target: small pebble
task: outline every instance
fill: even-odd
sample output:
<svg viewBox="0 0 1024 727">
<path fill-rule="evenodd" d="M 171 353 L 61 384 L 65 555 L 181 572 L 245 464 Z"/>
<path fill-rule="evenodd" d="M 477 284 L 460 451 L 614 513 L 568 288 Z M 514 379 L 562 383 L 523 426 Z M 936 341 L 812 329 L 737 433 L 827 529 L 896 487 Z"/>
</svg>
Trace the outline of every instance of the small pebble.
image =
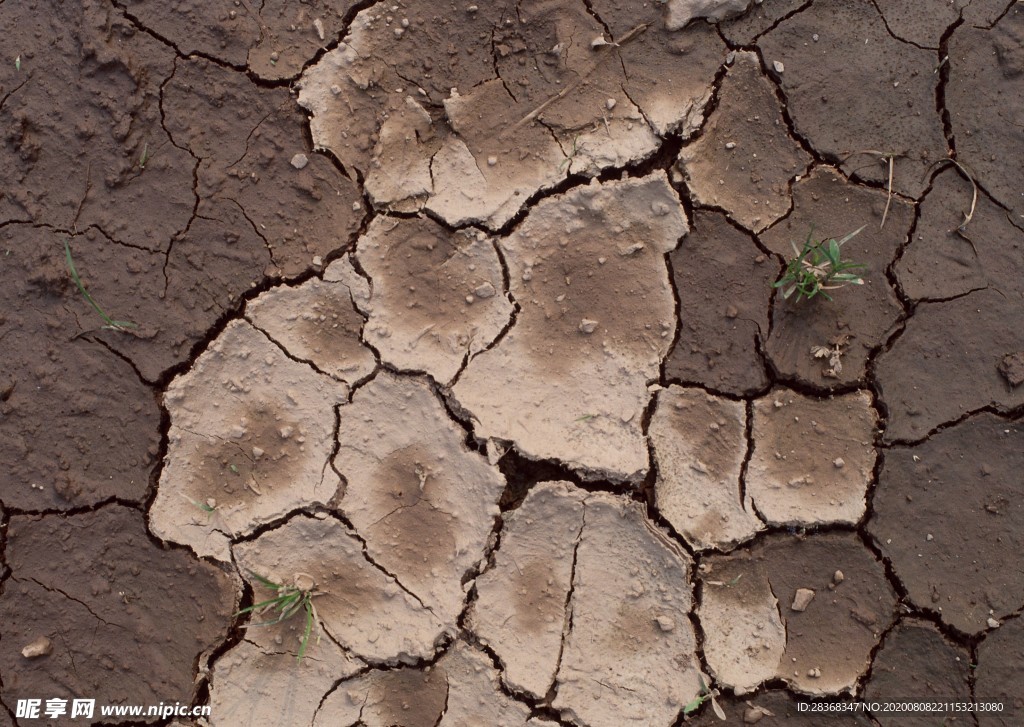
<svg viewBox="0 0 1024 727">
<path fill-rule="evenodd" d="M 657 617 L 656 621 L 660 629 L 665 632 L 670 632 L 674 630 L 675 626 L 675 622 L 670 618 L 666 616 L 662 615 Z"/>
<path fill-rule="evenodd" d="M 813 590 L 805 588 L 800 588 L 796 590 L 793 601 L 790 609 L 795 612 L 804 612 L 816 594 Z"/>
<path fill-rule="evenodd" d="M 487 159 L 487 164 L 490 166 L 494 166 L 497 164 L 498 160 L 496 156 L 489 156 Z"/>
<path fill-rule="evenodd" d="M 838 585 L 843 582 L 845 578 L 844 573 L 840 570 L 836 570 L 833 576 L 833 584 Z"/>
<path fill-rule="evenodd" d="M 845 462 L 843 458 L 839 457 L 833 461 L 834 468 L 841 469 L 845 466 Z"/>
<path fill-rule="evenodd" d="M 292 157 L 290 162 L 293 167 L 300 170 L 306 167 L 308 163 L 308 158 L 305 154 L 301 153 L 297 153 Z"/>
<path fill-rule="evenodd" d="M 606 101 L 606 106 L 607 110 L 613 110 L 616 105 L 616 100 L 613 98 L 608 98 Z"/>
<path fill-rule="evenodd" d="M 737 144 L 734 142 L 728 142 L 725 144 L 725 148 L 729 150 L 736 148 Z"/>
<path fill-rule="evenodd" d="M 21 649 L 23 657 L 31 659 L 49 655 L 53 651 L 52 643 L 46 636 L 40 636 Z"/>
<path fill-rule="evenodd" d="M 587 319 L 583 319 L 579 326 L 580 333 L 581 332 L 588 335 L 593 333 L 596 329 L 598 325 L 598 321 Z"/>
<path fill-rule="evenodd" d="M 780 61 L 773 61 L 773 67 L 776 72 L 780 74 L 784 73 L 785 68 L 783 63 Z"/>
<path fill-rule="evenodd" d="M 743 722 L 746 724 L 754 724 L 758 722 L 763 718 L 764 714 L 761 710 L 754 707 L 749 707 L 744 711 L 743 718 Z"/>
<path fill-rule="evenodd" d="M 997 628 L 1000 626 L 1000 622 L 992 617 L 987 618 L 987 625 L 991 628 Z"/>
</svg>

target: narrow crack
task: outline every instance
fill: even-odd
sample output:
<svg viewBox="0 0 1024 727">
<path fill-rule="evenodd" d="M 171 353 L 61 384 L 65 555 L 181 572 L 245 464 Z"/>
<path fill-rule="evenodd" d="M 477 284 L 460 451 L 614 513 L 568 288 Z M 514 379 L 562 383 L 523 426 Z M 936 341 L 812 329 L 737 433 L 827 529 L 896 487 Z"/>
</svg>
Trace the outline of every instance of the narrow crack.
<svg viewBox="0 0 1024 727">
<path fill-rule="evenodd" d="M 1012 407 L 1004 407 L 997 403 L 990 403 L 966 412 L 954 419 L 943 422 L 930 429 L 926 435 L 916 439 L 899 439 L 887 440 L 882 447 L 889 448 L 900 446 L 912 447 L 922 444 L 940 432 L 953 428 L 971 418 L 984 413 L 989 413 L 1007 422 L 1015 422 L 1024 417 L 1024 405 Z"/>
<path fill-rule="evenodd" d="M 449 708 L 449 703 L 451 692 L 451 684 L 446 675 L 446 689 L 444 703 L 441 711 L 433 726 L 434 727 L 440 727 Z"/>
<path fill-rule="evenodd" d="M 253 328 L 258 331 L 271 343 L 275 346 L 289 359 L 297 363 L 303 364 L 311 368 L 314 372 L 327 378 L 334 382 L 345 384 L 347 387 L 347 382 L 321 369 L 316 363 L 312 361 L 293 354 L 284 345 L 265 330 L 257 325 L 247 313 L 241 320 L 245 321 Z"/>
<path fill-rule="evenodd" d="M 756 445 L 753 433 L 753 425 L 754 413 L 753 400 L 746 400 L 745 405 L 745 419 L 744 423 L 745 451 L 741 464 L 739 478 L 739 489 L 740 503 L 745 511 L 749 507 L 755 516 L 768 527 L 768 521 L 757 508 L 752 496 L 748 495 L 748 477 L 749 467 Z"/>
<path fill-rule="evenodd" d="M 58 594 L 69 600 L 79 604 L 83 607 L 98 621 L 108 626 L 117 628 L 128 631 L 129 629 L 121 624 L 108 621 L 95 612 L 89 604 L 59 588 L 54 586 L 49 586 L 40 581 L 35 578 L 30 577 L 26 578 L 20 578 L 12 575 L 11 580 L 14 582 L 30 582 L 35 584 L 48 592 Z"/>
<path fill-rule="evenodd" d="M 934 51 L 937 49 L 932 46 L 923 46 L 915 42 L 901 36 L 894 31 L 890 25 L 888 19 L 878 4 L 877 0 L 870 0 L 871 3 L 882 22 L 883 26 L 888 34 L 896 41 L 909 45 L 921 50 L 930 51 Z"/>
<path fill-rule="evenodd" d="M 236 206 L 253 231 L 263 242 L 268 252 L 271 262 L 277 271 L 281 270 L 280 266 L 275 257 L 273 246 L 260 228 L 261 226 L 256 223 L 249 215 L 245 208 L 237 200 L 224 196 L 217 198 L 211 198 L 211 201 L 221 199 L 230 202 Z"/>
<path fill-rule="evenodd" d="M 415 593 L 404 585 L 400 579 L 373 558 L 369 552 L 367 542 L 347 517 L 340 510 L 331 510 L 329 514 L 340 522 L 349 530 L 351 535 L 361 544 L 363 554 L 366 561 L 380 572 L 394 581 L 406 594 L 412 598 L 424 609 L 429 612 L 443 624 L 445 620 L 436 614 L 432 606 L 428 605 Z"/>
<path fill-rule="evenodd" d="M 957 156 L 956 147 L 956 141 L 952 125 L 952 118 L 947 105 L 946 93 L 950 82 L 951 68 L 952 62 L 949 56 L 949 46 L 952 35 L 964 22 L 961 9 L 961 16 L 945 30 L 940 39 L 937 55 L 937 63 L 938 81 L 935 88 L 935 100 L 936 112 L 940 117 L 947 146 L 947 155 L 954 160 Z"/>
<path fill-rule="evenodd" d="M 146 26 L 139 17 L 129 11 L 122 0 L 110 0 L 114 7 L 118 9 L 126 20 L 137 30 L 147 35 L 173 51 L 176 56 L 186 60 L 191 57 L 200 57 L 216 65 L 236 72 L 247 73 L 247 67 L 243 65 L 235 65 L 202 51 L 194 51 L 190 53 L 185 53 L 171 40 Z"/>
<path fill-rule="evenodd" d="M 1010 0 L 1010 1 L 1005 8 L 990 25 L 974 26 L 982 29 L 991 30 L 1018 4 L 1018 0 Z"/>
<path fill-rule="evenodd" d="M 576 574 L 579 550 L 586 525 L 586 497 L 582 502 L 581 519 L 580 526 L 574 541 L 570 571 L 569 585 L 564 604 L 563 628 L 551 685 L 543 700 L 545 705 L 551 706 L 556 698 L 559 682 L 558 678 L 560 671 L 566 642 L 572 631 L 574 619 L 574 603 L 573 599 L 576 586 Z"/>
<path fill-rule="evenodd" d="M 752 42 L 755 42 L 764 36 L 773 31 L 784 22 L 810 8 L 813 4 L 813 0 L 807 0 L 803 4 L 783 15 L 764 30 L 758 33 L 753 37 Z"/>
<path fill-rule="evenodd" d="M 495 36 L 499 29 L 498 27 L 491 28 L 490 41 L 490 47 L 492 58 L 492 65 L 495 78 L 500 81 L 504 89 L 514 104 L 518 104 L 518 100 L 502 76 L 498 64 L 498 54 L 496 48 L 496 41 Z"/>
</svg>

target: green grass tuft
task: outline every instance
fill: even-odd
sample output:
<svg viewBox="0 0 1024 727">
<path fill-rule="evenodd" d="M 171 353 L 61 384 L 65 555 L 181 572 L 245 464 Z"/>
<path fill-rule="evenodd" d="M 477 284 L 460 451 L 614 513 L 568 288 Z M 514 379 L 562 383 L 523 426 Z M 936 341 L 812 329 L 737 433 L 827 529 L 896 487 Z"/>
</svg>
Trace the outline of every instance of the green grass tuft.
<svg viewBox="0 0 1024 727">
<path fill-rule="evenodd" d="M 833 299 L 824 291 L 837 289 L 846 285 L 861 285 L 865 282 L 859 273 L 851 272 L 865 269 L 866 265 L 841 260 L 841 247 L 865 228 L 861 227 L 839 240 L 833 238 L 814 243 L 812 229 L 801 251 L 792 243 L 796 256 L 789 260 L 782 276 L 772 287 L 782 289 L 783 299 L 788 299 L 796 292 L 798 302 L 804 298 L 811 299 L 819 295 L 830 301 Z"/>
<path fill-rule="evenodd" d="M 305 574 L 296 574 L 295 585 L 285 585 L 276 583 L 256 573 L 250 571 L 250 575 L 258 582 L 268 589 L 276 593 L 274 597 L 240 610 L 234 616 L 250 613 L 277 612 L 277 617 L 266 621 L 246 625 L 246 627 L 276 625 L 290 619 L 301 611 L 305 613 L 305 622 L 297 658 L 299 662 L 305 656 L 314 625 L 317 625 L 317 643 L 320 638 L 320 623 L 312 598 L 319 594 L 312 578 Z M 300 578 L 308 581 L 308 586 L 299 585 Z"/>
</svg>

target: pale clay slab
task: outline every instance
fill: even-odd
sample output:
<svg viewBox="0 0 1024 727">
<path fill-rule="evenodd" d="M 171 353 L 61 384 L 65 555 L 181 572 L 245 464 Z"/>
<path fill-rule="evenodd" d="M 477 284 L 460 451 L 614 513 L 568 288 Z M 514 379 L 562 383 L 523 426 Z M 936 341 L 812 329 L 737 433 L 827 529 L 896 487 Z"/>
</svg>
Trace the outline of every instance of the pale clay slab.
<svg viewBox="0 0 1024 727">
<path fill-rule="evenodd" d="M 649 456 L 640 421 L 649 400 L 648 382 L 657 378 L 675 328 L 674 303 L 664 254 L 673 249 L 688 229 L 683 209 L 663 172 L 648 177 L 588 185 L 538 203 L 524 222 L 500 244 L 509 269 L 511 294 L 521 307 L 516 323 L 499 343 L 472 360 L 453 388 L 453 396 L 471 417 L 477 437 L 508 441 L 528 458 L 561 460 L 585 477 L 637 482 L 647 473 Z"/>
<path fill-rule="evenodd" d="M 744 404 L 707 394 L 700 389 L 686 389 L 674 385 L 657 393 L 657 405 L 648 431 L 658 468 L 658 478 L 655 483 L 656 504 L 660 512 L 693 548 L 727 548 L 752 537 L 766 527 L 752 511 L 749 504 L 741 501 L 741 471 L 747 447 L 745 431 L 746 417 Z"/>
<path fill-rule="evenodd" d="M 700 664 L 695 655 L 696 640 L 689 614 L 693 602 L 688 577 L 691 560 L 680 547 L 646 518 L 642 505 L 603 493 L 592 493 L 585 499 L 582 536 L 578 549 L 569 629 L 564 644 L 557 679 L 557 694 L 552 706 L 575 720 L 593 727 L 614 727 L 672 723 L 684 705 L 700 693 Z"/>
<path fill-rule="evenodd" d="M 235 560 L 253 588 L 255 598 L 261 601 L 274 596 L 274 592 L 256 579 L 257 575 L 279 584 L 294 584 L 299 573 L 314 582 L 320 595 L 312 597 L 323 632 L 318 645 L 312 637 L 306 650 L 310 658 L 317 657 L 318 647 L 330 640 L 349 653 L 369 663 L 395 665 L 430 658 L 447 627 L 422 602 L 419 596 L 364 553 L 362 541 L 337 520 L 326 516 L 315 518 L 304 516 L 294 517 L 281 527 L 267 532 L 255 540 L 232 546 Z M 284 650 L 297 655 L 299 645 L 297 639 L 304 627 L 304 616 L 300 614 L 286 623 L 296 641 L 282 643 Z M 253 622 L 272 620 L 276 613 L 253 615 Z M 330 543 L 329 549 L 317 550 L 311 546 L 318 543 Z"/>
<path fill-rule="evenodd" d="M 468 358 L 486 349 L 509 323 L 513 308 L 505 293 L 501 263 L 490 238 L 481 231 L 468 230 L 451 233 L 427 218 L 395 219 L 377 217 L 358 242 L 357 259 L 372 283 L 369 299 L 357 303 L 368 318 L 363 335 L 365 340 L 380 353 L 382 360 L 401 370 L 425 372 L 442 384 L 450 383 Z"/>
<path fill-rule="evenodd" d="M 371 374 L 377 364 L 373 351 L 363 345 L 360 339 L 364 319 L 355 308 L 353 291 L 345 282 L 313 278 L 297 287 L 279 286 L 269 290 L 247 304 L 246 316 L 254 326 L 263 331 L 295 358 L 311 362 L 320 370 L 351 385 Z M 352 265 L 346 258 L 336 264 Z"/>
<path fill-rule="evenodd" d="M 297 509 L 332 499 L 340 482 L 328 465 L 334 438 L 334 406 L 347 400 L 347 386 L 319 373 L 306 364 L 293 361 L 263 334 L 242 319 L 231 322 L 188 371 L 168 385 L 164 400 L 171 418 L 168 449 L 156 498 L 150 510 L 150 527 L 156 536 L 191 547 L 198 555 L 229 561 L 229 540 Z"/>
<path fill-rule="evenodd" d="M 511 699 L 500 690 L 497 673 L 487 656 L 460 639 L 432 666 L 424 670 L 372 671 L 341 684 L 327 697 L 317 714 L 313 727 L 391 727 L 399 724 L 405 727 L 465 727 L 480 725 L 500 725 L 504 727 L 542 727 L 551 723 L 531 720 L 528 705 Z"/>
<path fill-rule="evenodd" d="M 759 513 L 773 525 L 813 525 L 831 523 L 856 524 L 866 510 L 866 494 L 872 478 L 876 455 L 873 443 L 878 420 L 869 393 L 860 392 L 819 400 L 778 387 L 754 403 L 753 416 L 754 451 L 747 470 L 747 491 Z"/>
<path fill-rule="evenodd" d="M 503 664 L 502 680 L 511 689 L 543 699 L 553 684 L 557 670 L 564 630 L 567 626 L 566 600 L 571 589 L 576 550 L 582 533 L 585 492 L 563 481 L 539 484 L 531 490 L 520 507 L 506 515 L 501 544 L 494 557 L 494 565 L 476 580 L 478 597 L 469 614 L 468 625 L 483 643 L 493 649 Z"/>
<path fill-rule="evenodd" d="M 482 456 L 469 450 L 464 443 L 465 432 L 452 421 L 440 400 L 424 378 L 400 377 L 384 372 L 354 393 L 352 404 L 340 409 L 339 447 L 333 463 L 348 484 L 339 506 L 366 543 L 368 555 L 418 596 L 452 630 L 465 601 L 461 578 L 482 558 L 498 512 L 498 502 L 505 485 L 504 476 Z"/>
</svg>

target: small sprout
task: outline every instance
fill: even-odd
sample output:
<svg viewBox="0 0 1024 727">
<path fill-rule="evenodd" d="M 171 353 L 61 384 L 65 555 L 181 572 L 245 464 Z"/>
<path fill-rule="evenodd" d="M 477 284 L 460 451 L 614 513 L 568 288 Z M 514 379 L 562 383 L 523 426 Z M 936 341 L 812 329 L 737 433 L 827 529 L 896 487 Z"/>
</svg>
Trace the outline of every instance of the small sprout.
<svg viewBox="0 0 1024 727">
<path fill-rule="evenodd" d="M 278 584 L 260 575 L 250 571 L 251 576 L 265 587 L 275 592 L 275 596 L 238 611 L 235 616 L 250 613 L 263 613 L 277 611 L 277 617 L 267 621 L 247 624 L 244 628 L 280 624 L 301 611 L 305 613 L 305 622 L 297 658 L 298 662 L 305 656 L 314 624 L 317 629 L 317 644 L 320 640 L 322 627 L 312 599 L 324 592 L 318 591 L 315 581 L 310 575 L 303 573 L 295 573 L 292 585 Z"/>
<path fill-rule="evenodd" d="M 238 467 L 234 464 L 230 464 L 229 467 L 233 474 L 240 475 Z"/>
<path fill-rule="evenodd" d="M 16 71 L 20 72 L 21 65 L 21 61 L 20 54 L 15 58 L 15 63 Z"/>
<path fill-rule="evenodd" d="M 99 306 L 85 288 L 80 278 L 73 261 L 69 242 L 66 238 L 64 242 L 66 261 L 71 276 L 82 295 L 101 317 L 105 321 L 104 329 L 118 330 L 122 331 L 129 328 L 135 328 L 137 324 L 127 321 L 116 321 L 110 318 Z"/>
<path fill-rule="evenodd" d="M 576 157 L 578 150 L 577 142 L 578 144 L 579 135 L 573 137 L 573 142 L 571 151 L 561 163 L 559 167 L 559 172 L 562 172 Z"/>
<path fill-rule="evenodd" d="M 216 511 L 216 502 L 212 498 L 205 503 L 200 502 L 192 499 L 183 493 L 180 493 L 182 497 L 194 507 L 207 513 L 212 513 Z"/>
<path fill-rule="evenodd" d="M 698 673 L 701 689 L 700 694 L 695 698 L 686 704 L 683 708 L 684 715 L 690 715 L 698 709 L 707 701 L 711 702 L 713 710 L 718 718 L 723 721 L 727 721 L 727 717 L 724 711 L 718 704 L 715 698 L 719 695 L 718 689 L 710 690 L 704 681 L 703 676 Z"/>
<path fill-rule="evenodd" d="M 862 285 L 864 281 L 861 276 L 850 271 L 865 268 L 863 264 L 841 260 L 841 246 L 865 228 L 861 227 L 839 240 L 833 238 L 814 243 L 812 230 L 801 251 L 792 243 L 796 256 L 789 260 L 783 275 L 772 287 L 782 289 L 784 300 L 797 293 L 797 303 L 804 298 L 810 299 L 820 294 L 828 300 L 833 300 L 825 291 L 839 288 L 849 284 Z"/>
<path fill-rule="evenodd" d="M 591 419 L 596 418 L 597 415 L 593 414 L 587 414 L 575 420 L 575 422 L 578 422 L 587 421 Z"/>
<path fill-rule="evenodd" d="M 149 159 L 148 148 L 148 142 L 144 143 L 142 152 L 140 156 L 139 162 L 139 166 L 140 170 L 145 170 L 145 166 Z"/>
</svg>

